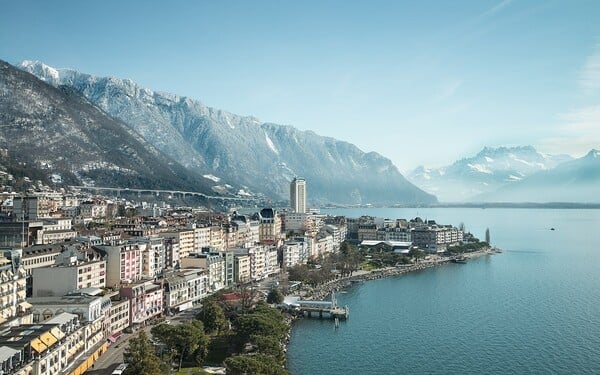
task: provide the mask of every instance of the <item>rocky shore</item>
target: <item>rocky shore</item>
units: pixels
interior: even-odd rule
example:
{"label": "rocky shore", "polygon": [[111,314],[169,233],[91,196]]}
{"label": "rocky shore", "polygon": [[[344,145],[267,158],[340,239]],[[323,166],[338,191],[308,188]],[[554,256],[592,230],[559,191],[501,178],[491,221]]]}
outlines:
{"label": "rocky shore", "polygon": [[[411,272],[422,270],[451,262],[455,258],[451,257],[433,256],[428,260],[422,260],[417,263],[394,267],[390,267],[368,271],[360,270],[356,271],[350,276],[336,279],[314,287],[303,288],[300,292],[301,296],[305,299],[323,300],[328,297],[333,292],[350,287],[353,283],[400,275]],[[464,258],[473,259],[481,256],[494,254],[501,251],[491,247],[480,250],[463,254]]]}

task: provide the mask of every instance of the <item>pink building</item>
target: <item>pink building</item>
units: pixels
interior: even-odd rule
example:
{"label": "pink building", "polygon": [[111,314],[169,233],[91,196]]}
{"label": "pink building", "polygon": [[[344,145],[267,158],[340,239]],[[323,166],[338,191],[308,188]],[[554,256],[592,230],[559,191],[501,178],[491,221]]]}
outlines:
{"label": "pink building", "polygon": [[132,326],[143,324],[150,319],[162,315],[163,311],[163,290],[162,285],[155,284],[151,281],[143,281],[141,282],[121,285],[120,295],[129,299],[130,301],[130,321]]}
{"label": "pink building", "polygon": [[133,244],[124,244],[113,246],[98,246],[95,248],[106,254],[107,263],[106,266],[106,287],[115,287],[122,283],[130,283],[138,281],[143,278],[143,260],[142,262],[143,252],[139,244],[131,243]]}

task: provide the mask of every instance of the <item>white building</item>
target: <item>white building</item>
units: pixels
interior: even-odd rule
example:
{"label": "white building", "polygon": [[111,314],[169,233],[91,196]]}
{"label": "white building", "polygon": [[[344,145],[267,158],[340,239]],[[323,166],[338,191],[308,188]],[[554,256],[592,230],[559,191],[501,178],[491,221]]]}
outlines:
{"label": "white building", "polygon": [[290,185],[290,199],[291,207],[292,211],[300,213],[305,213],[307,210],[307,194],[306,183],[305,179],[296,177],[292,181]]}

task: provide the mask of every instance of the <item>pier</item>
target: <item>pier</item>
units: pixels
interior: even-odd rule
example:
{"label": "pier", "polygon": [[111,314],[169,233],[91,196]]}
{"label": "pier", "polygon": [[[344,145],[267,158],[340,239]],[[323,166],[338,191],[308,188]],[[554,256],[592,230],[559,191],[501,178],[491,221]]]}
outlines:
{"label": "pier", "polygon": [[294,306],[296,309],[309,317],[317,316],[321,318],[337,319],[344,320],[349,318],[349,308],[346,306],[341,307],[337,305],[334,292],[332,294],[331,301],[311,300],[298,300],[294,302]]}

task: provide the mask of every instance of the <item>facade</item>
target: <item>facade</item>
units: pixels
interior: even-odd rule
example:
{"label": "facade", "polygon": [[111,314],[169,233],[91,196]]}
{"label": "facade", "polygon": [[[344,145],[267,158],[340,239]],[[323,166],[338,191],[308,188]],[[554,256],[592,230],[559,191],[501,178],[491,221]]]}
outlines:
{"label": "facade", "polygon": [[47,219],[42,221],[41,228],[37,229],[35,236],[35,244],[48,244],[62,242],[77,237],[77,232],[71,229],[71,219]]}
{"label": "facade", "polygon": [[106,254],[106,285],[110,287],[117,286],[122,282],[129,283],[143,279],[144,274],[142,249],[136,243],[131,243],[112,246],[98,246],[95,248]]}
{"label": "facade", "polygon": [[251,281],[251,264],[250,257],[247,249],[242,249],[238,253],[234,255],[234,277],[236,283],[246,283]]}
{"label": "facade", "polygon": [[119,299],[117,295],[114,299],[111,299],[111,305],[109,313],[109,339],[111,337],[115,338],[126,328],[130,326],[130,300],[126,298],[120,298]]}
{"label": "facade", "polygon": [[275,209],[271,208],[265,208],[260,211],[259,216],[259,241],[262,243],[272,244],[276,244],[280,241],[282,236],[281,231],[281,218]]}
{"label": "facade", "polygon": [[307,209],[307,194],[306,183],[305,179],[296,177],[292,181],[290,185],[290,200],[291,208],[293,212],[302,213],[306,213]]}
{"label": "facade", "polygon": [[150,280],[141,282],[123,285],[120,290],[120,296],[130,300],[130,320],[132,326],[143,324],[148,320],[156,317],[162,315],[163,311],[163,289],[161,285],[154,284]]}
{"label": "facade", "polygon": [[7,331],[0,333],[0,349],[9,347],[11,355],[11,362],[2,364],[8,368],[6,373],[22,375],[56,375],[66,373],[81,374],[90,369],[95,361],[107,348],[101,322],[87,323],[81,322],[75,314],[62,313],[42,324],[14,326]]}
{"label": "facade", "polygon": [[219,290],[226,286],[226,272],[225,257],[219,253],[201,253],[199,254],[191,254],[189,257],[181,259],[181,268],[202,268],[207,270],[208,274],[209,291],[214,292]]}
{"label": "facade", "polygon": [[7,259],[4,255],[0,254],[0,324],[7,323],[12,325],[31,321],[30,310],[31,306],[26,300],[26,274],[25,270],[21,265],[16,257],[12,259]]}
{"label": "facade", "polygon": [[442,252],[446,251],[448,247],[459,243],[463,241],[463,231],[451,226],[440,226],[433,224],[435,225],[420,226],[412,229],[412,241],[414,245],[428,252]]}
{"label": "facade", "polygon": [[46,267],[33,269],[32,275],[33,283],[32,294],[34,297],[55,296],[61,296],[78,289],[89,288],[104,288],[106,285],[106,262],[97,256],[92,259],[88,259],[87,255],[73,248],[59,254],[54,265]]}
{"label": "facade", "polygon": [[191,308],[203,298],[208,295],[208,275],[205,270],[195,269],[189,269],[187,270],[182,270],[169,274],[164,280],[164,290],[165,308],[169,311],[176,312],[185,310]]}
{"label": "facade", "polygon": [[283,266],[288,268],[300,264],[306,264],[308,257],[308,247],[306,242],[300,241],[288,241],[283,244],[282,251]]}
{"label": "facade", "polygon": [[27,300],[32,305],[33,323],[43,322],[51,318],[64,312],[76,315],[81,322],[93,323],[100,320],[103,327],[104,327],[106,317],[109,316],[109,312],[111,305],[110,297],[102,296],[92,296],[85,294],[71,294],[71,295],[47,297],[33,297]]}
{"label": "facade", "polygon": [[159,235],[164,238],[172,238],[176,239],[179,244],[179,258],[183,258],[194,252],[195,246],[195,229],[190,229],[174,232],[170,232],[160,233]]}

